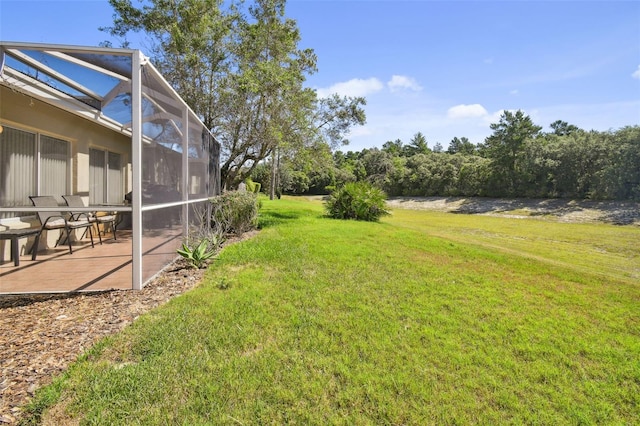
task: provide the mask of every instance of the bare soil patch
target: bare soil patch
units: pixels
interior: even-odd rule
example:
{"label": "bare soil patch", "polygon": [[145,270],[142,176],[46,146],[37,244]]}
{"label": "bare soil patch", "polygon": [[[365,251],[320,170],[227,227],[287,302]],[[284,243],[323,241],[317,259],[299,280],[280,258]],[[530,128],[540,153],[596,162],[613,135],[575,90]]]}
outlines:
{"label": "bare soil patch", "polygon": [[438,211],[466,214],[498,215],[504,217],[547,219],[563,222],[602,222],[620,225],[633,225],[640,226],[640,203],[629,201],[599,201],[552,199],[512,199],[445,197],[395,197],[388,200],[389,208],[399,208]]}

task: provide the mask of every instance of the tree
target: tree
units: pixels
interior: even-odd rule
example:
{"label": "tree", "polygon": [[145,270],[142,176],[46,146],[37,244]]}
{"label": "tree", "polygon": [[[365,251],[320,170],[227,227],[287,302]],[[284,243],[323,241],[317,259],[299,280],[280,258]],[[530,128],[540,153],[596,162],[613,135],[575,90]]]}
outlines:
{"label": "tree", "polygon": [[366,179],[366,171],[359,157],[360,157],[359,153],[351,151],[348,151],[346,154],[341,151],[336,151],[333,155],[333,159],[336,170],[336,178],[335,185],[339,186],[345,183],[355,181]]}
{"label": "tree", "polygon": [[577,126],[573,125],[561,120],[557,120],[550,124],[550,126],[553,130],[553,134],[560,136],[564,136],[569,135],[575,132],[581,130]]}
{"label": "tree", "polygon": [[[318,173],[317,160],[322,157],[322,153],[338,146],[348,144],[347,136],[351,127],[355,125],[363,125],[366,121],[366,117],[361,105],[367,104],[363,97],[341,97],[335,94],[327,98],[318,99],[314,113],[310,116],[311,122],[308,128],[299,132],[302,139],[293,138],[285,141],[281,144],[286,156],[292,159],[295,164],[294,169],[307,174],[310,180],[309,186],[314,185],[316,191],[318,191],[317,185],[325,183],[324,187],[333,183],[326,180],[333,180],[329,174]],[[280,175],[277,169],[280,165],[280,148],[278,148],[278,161],[271,163],[274,167],[272,173],[274,177]],[[278,181],[277,179],[271,179],[270,195],[272,199]],[[297,142],[291,144],[292,140]],[[313,173],[314,180],[311,179]]]}
{"label": "tree", "polygon": [[367,104],[365,97],[340,97],[337,93],[325,98],[319,98],[313,121],[316,129],[320,135],[332,148],[336,148],[341,145],[346,145],[350,142],[346,139],[351,127],[355,125],[364,125],[366,122],[366,115],[362,107]]}
{"label": "tree", "polygon": [[640,199],[640,126],[627,126],[615,132],[606,132],[600,133],[596,143],[601,154],[599,161],[595,162],[596,167],[591,168],[593,175],[593,182],[589,196],[593,198],[606,199]]}
{"label": "tree", "polygon": [[408,156],[412,156],[418,154],[426,154],[432,151],[428,147],[427,141],[425,136],[420,132],[419,132],[414,135],[409,144],[409,145],[405,146],[405,154]]}
{"label": "tree", "polygon": [[451,141],[448,147],[447,152],[451,154],[459,153],[465,155],[474,155],[476,152],[476,148],[474,144],[470,142],[468,138],[464,137],[460,138],[454,137]]}
{"label": "tree", "polygon": [[250,19],[244,18],[239,23],[238,41],[235,45],[236,68],[228,75],[223,94],[226,114],[217,132],[220,137],[225,158],[221,168],[222,181],[231,186],[247,177],[259,161],[271,155],[273,168],[270,191],[271,199],[275,196],[276,177],[280,156],[279,149],[303,145],[312,126],[310,119],[316,99],[314,90],[303,88],[305,76],[316,71],[316,57],[311,49],[299,50],[300,33],[294,20],[285,18],[285,0],[257,0],[248,8]]}
{"label": "tree", "polygon": [[[108,0],[114,11],[114,26],[99,29],[121,40],[121,47],[130,47],[126,35],[131,32],[146,32],[154,64],[185,101],[196,113],[210,130],[214,128],[219,120],[222,109],[220,96],[223,78],[229,70],[234,60],[231,54],[232,45],[234,41],[233,32],[236,27],[239,16],[234,6],[225,12],[220,9],[223,0],[202,0],[169,2],[158,0],[144,1],[138,2],[142,7],[134,7],[131,0]],[[111,42],[102,42],[102,46],[111,46]]]}
{"label": "tree", "polygon": [[402,156],[404,149],[403,142],[399,139],[394,140],[396,141],[388,141],[383,144],[382,150],[390,154],[395,157],[397,157]]}
{"label": "tree", "polygon": [[380,150],[376,148],[363,150],[361,161],[365,169],[367,177],[367,181],[381,189],[386,191],[390,182],[390,178],[394,170],[393,156],[385,151]]}
{"label": "tree", "polygon": [[[316,72],[316,56],[312,49],[298,48],[301,37],[295,21],[285,17],[285,0],[255,0],[245,9],[242,1],[202,0],[167,1],[163,0],[140,1],[136,8],[130,0],[109,0],[114,10],[114,26],[102,29],[113,36],[123,39],[124,47],[128,44],[126,37],[129,32],[145,32],[152,47],[153,61],[170,83],[221,142],[221,174],[223,186],[231,187],[244,180],[261,161],[271,156],[273,166],[277,167],[282,152],[294,152],[320,140],[326,143],[345,143],[344,137],[351,125],[364,123],[364,98],[339,98],[334,96],[327,100],[318,100],[315,90],[303,87],[306,76]],[[223,12],[221,5],[228,5]]]}
{"label": "tree", "polygon": [[519,110],[514,113],[508,111],[504,111],[498,123],[492,123],[489,127],[493,130],[493,134],[485,139],[485,147],[487,156],[492,160],[492,170],[494,189],[505,195],[512,196],[518,194],[519,177],[518,160],[527,139],[537,136],[541,132],[541,127],[534,124],[530,118],[523,111]]}
{"label": "tree", "polygon": [[611,150],[611,154],[609,163],[603,173],[610,180],[612,188],[617,188],[614,190],[610,190],[607,195],[614,196],[618,199],[632,199],[640,201],[640,126],[625,126],[612,135],[612,144],[615,148]]}
{"label": "tree", "polygon": [[[326,187],[335,185],[336,170],[333,162],[333,158],[330,147],[325,143],[318,141],[317,143],[294,153],[289,152],[285,153],[281,166],[291,170],[289,174],[289,181],[281,179],[282,187],[283,191],[297,193],[310,192],[318,194],[328,193]],[[304,182],[307,187],[303,190]],[[281,172],[280,176],[285,176]]]}

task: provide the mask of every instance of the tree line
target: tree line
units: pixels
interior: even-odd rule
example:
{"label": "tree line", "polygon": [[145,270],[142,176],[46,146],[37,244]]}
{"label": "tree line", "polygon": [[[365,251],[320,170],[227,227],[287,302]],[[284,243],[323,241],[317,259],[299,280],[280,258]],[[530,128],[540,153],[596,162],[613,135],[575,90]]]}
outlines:
{"label": "tree line", "polygon": [[[301,36],[296,23],[285,15],[286,0],[200,0],[178,1],[152,0],[108,0],[114,10],[112,26],[101,28],[124,47],[129,47],[128,34],[143,33],[154,64],[221,143],[221,175],[223,188],[232,189],[249,177],[262,184],[272,197],[278,192],[305,193],[325,193],[348,182],[369,181],[390,195],[425,196],[559,197],[603,199],[640,199],[640,128],[636,125],[609,132],[586,131],[560,120],[551,124],[552,132],[545,132],[521,111],[503,113],[499,122],[491,125],[493,133],[477,146],[465,138],[453,138],[446,150],[438,142],[430,148],[424,135],[418,132],[407,145],[400,140],[388,141],[380,148],[344,152],[335,150],[348,143],[347,136],[351,127],[365,123],[364,98],[332,96],[319,98],[316,91],[304,86],[307,76],[317,72],[317,59],[313,50],[300,48]],[[105,41],[103,46],[111,46],[113,41]]]}
{"label": "tree line", "polygon": [[[390,196],[470,196],[640,200],[640,126],[635,125],[609,131],[586,131],[561,120],[551,123],[549,132],[545,132],[522,111],[505,111],[498,122],[490,125],[493,133],[480,144],[473,144],[466,138],[453,138],[446,150],[438,143],[430,150],[425,136],[418,132],[407,145],[400,140],[386,142],[381,148],[364,149],[360,152],[319,150],[310,155],[294,158],[281,168],[280,184],[284,192],[323,194],[348,182],[367,181],[382,189]],[[270,165],[264,164],[253,171],[252,178],[263,183],[268,181],[265,171]]]}

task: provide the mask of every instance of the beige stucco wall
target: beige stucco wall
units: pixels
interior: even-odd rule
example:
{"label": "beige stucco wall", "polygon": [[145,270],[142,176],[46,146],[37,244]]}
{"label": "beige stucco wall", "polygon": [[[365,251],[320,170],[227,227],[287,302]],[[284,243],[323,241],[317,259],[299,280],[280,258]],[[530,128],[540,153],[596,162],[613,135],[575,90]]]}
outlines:
{"label": "beige stucco wall", "polygon": [[[131,191],[131,142],[129,137],[113,131],[98,124],[82,118],[68,112],[4,87],[0,85],[0,125],[12,127],[27,131],[37,132],[71,142],[71,154],[70,171],[71,181],[68,187],[70,192],[88,197],[89,187],[89,149],[94,148],[106,150],[121,154],[123,162],[122,167],[124,186],[124,193]],[[0,220],[0,229],[37,226],[38,222],[35,218],[18,218],[6,220]],[[0,241],[0,261],[8,260],[10,256],[10,246],[9,241]],[[58,232],[53,232],[41,239],[41,248],[52,247],[58,236]],[[21,239],[20,253],[26,253],[33,239]]]}

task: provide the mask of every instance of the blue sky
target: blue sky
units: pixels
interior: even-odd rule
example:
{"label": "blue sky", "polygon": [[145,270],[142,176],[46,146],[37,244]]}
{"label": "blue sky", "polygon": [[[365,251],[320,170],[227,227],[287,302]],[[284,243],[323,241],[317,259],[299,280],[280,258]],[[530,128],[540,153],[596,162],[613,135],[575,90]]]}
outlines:
{"label": "blue sky", "polygon": [[[502,111],[522,109],[539,125],[546,128],[558,118],[587,130],[606,130],[640,124],[640,1],[488,1],[288,0],[287,15],[297,21],[302,37],[301,48],[313,48],[318,56],[318,72],[308,78],[308,85],[323,94],[338,93],[343,95],[367,97],[367,125],[353,129],[349,137],[351,144],[342,150],[355,150],[382,145],[385,141],[399,139],[407,144],[415,133],[422,131],[431,147],[438,141],[446,148],[453,137],[467,137],[474,143],[482,142],[491,132],[488,124],[497,122]],[[0,40],[65,44],[96,45],[108,37],[96,28],[112,24],[112,10],[106,0],[0,0]],[[133,45],[144,50],[145,45]]]}

